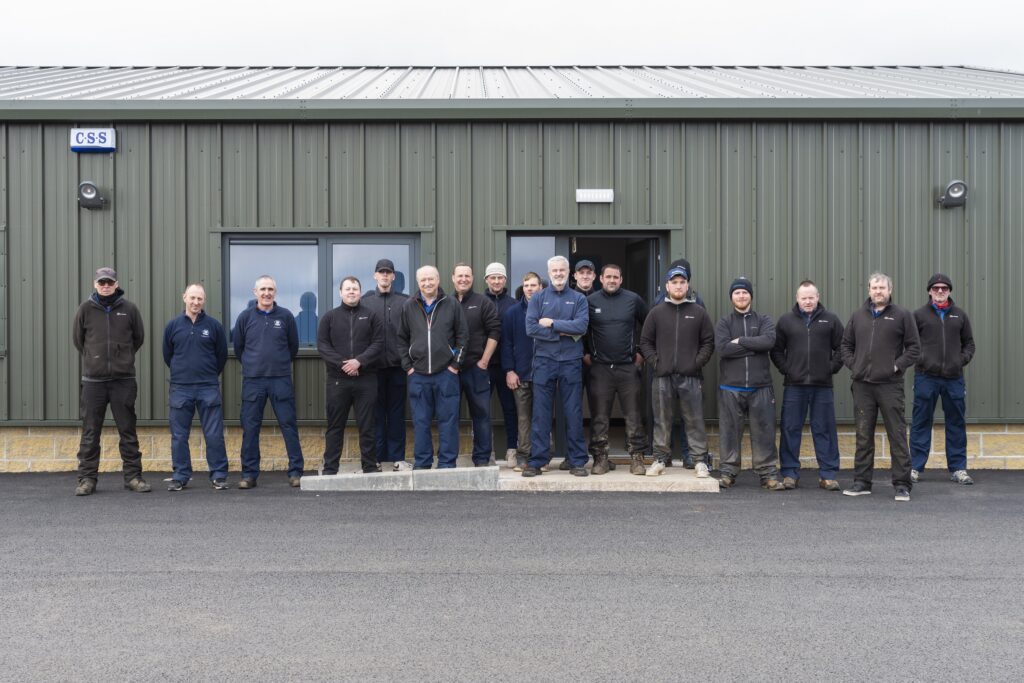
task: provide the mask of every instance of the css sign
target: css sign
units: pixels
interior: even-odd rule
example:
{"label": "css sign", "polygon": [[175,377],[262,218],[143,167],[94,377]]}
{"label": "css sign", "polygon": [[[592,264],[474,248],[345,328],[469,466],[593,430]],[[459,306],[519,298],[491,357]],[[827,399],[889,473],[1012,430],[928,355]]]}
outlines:
{"label": "css sign", "polygon": [[116,133],[114,128],[104,129],[78,128],[70,130],[70,147],[73,152],[110,152],[116,150]]}

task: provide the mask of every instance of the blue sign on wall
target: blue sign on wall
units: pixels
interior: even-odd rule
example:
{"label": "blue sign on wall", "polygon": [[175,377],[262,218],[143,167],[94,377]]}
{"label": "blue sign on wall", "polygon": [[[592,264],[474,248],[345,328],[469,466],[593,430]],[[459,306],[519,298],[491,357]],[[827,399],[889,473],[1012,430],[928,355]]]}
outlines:
{"label": "blue sign on wall", "polygon": [[116,131],[112,128],[97,129],[87,128],[75,128],[70,131],[70,147],[73,152],[110,152],[116,150]]}

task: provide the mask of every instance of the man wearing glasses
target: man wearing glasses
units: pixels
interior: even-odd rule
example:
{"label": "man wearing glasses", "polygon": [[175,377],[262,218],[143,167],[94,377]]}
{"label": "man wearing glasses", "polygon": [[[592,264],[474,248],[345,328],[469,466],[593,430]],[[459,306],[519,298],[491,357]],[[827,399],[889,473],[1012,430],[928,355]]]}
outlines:
{"label": "man wearing glasses", "polygon": [[965,409],[966,389],[963,370],[976,352],[969,317],[951,299],[952,283],[950,277],[938,272],[928,282],[929,301],[913,313],[921,343],[921,355],[917,363],[914,381],[914,401],[910,445],[912,463],[911,478],[916,484],[928,459],[930,448],[935,407],[940,397],[945,421],[945,446],[947,465],[951,481],[965,485],[974,484],[967,471]]}

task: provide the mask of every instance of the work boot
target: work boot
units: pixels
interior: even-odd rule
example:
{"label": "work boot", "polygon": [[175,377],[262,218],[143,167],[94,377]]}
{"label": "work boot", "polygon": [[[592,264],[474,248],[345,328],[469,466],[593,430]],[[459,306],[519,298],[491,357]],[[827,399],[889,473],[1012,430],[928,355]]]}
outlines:
{"label": "work boot", "polygon": [[594,462],[590,472],[595,475],[602,475],[608,473],[610,469],[609,466],[609,458],[607,454],[594,454]]}
{"label": "work boot", "polygon": [[571,468],[568,457],[564,457],[558,469],[561,471],[569,471]]}
{"label": "work boot", "polygon": [[631,456],[630,473],[634,475],[644,476],[646,473],[646,468],[644,462],[643,453],[633,453]]}
{"label": "work boot", "polygon": [[91,495],[95,492],[96,486],[95,480],[91,479],[83,479],[78,484],[75,491],[75,496],[84,496]]}
{"label": "work boot", "polygon": [[136,477],[125,483],[125,488],[135,492],[145,493],[147,492],[151,492],[151,487],[142,477]]}

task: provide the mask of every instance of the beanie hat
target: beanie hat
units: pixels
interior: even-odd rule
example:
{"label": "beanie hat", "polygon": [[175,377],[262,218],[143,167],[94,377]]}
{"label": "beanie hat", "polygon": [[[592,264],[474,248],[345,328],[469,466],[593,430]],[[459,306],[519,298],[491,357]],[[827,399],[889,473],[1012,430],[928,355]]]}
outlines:
{"label": "beanie hat", "polygon": [[507,277],[506,267],[501,263],[495,262],[487,265],[485,272],[485,278],[492,275],[499,275],[503,277]]}
{"label": "beanie hat", "polygon": [[951,280],[947,275],[940,273],[936,273],[929,279],[926,290],[930,290],[935,284],[944,284],[948,286],[951,292],[953,290],[953,286]]}
{"label": "beanie hat", "polygon": [[732,293],[737,290],[740,289],[746,290],[752,297],[754,293],[752,282],[744,276],[740,276],[734,280],[730,286],[729,293],[731,298]]}

